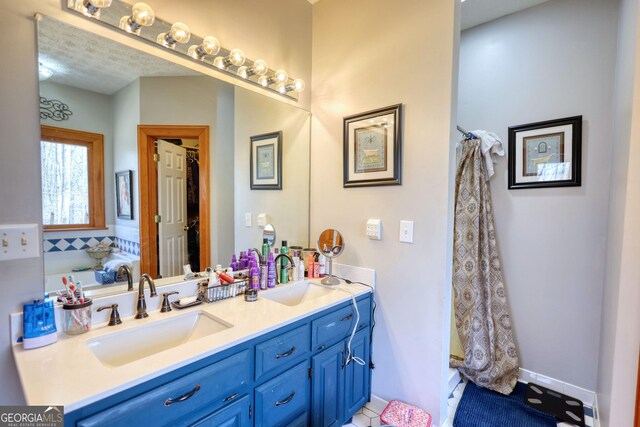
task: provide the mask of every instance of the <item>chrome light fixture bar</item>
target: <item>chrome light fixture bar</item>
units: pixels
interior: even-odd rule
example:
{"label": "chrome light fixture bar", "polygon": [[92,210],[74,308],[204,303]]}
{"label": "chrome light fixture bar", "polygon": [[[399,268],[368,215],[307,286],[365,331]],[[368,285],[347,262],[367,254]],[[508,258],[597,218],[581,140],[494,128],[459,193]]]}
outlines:
{"label": "chrome light fixture bar", "polygon": [[160,48],[167,49],[229,76],[261,87],[266,90],[297,101],[300,93],[304,88],[304,82],[300,79],[291,79],[284,70],[270,70],[266,61],[259,59],[253,61],[247,58],[241,49],[228,50],[221,46],[217,38],[211,35],[203,38],[191,33],[188,26],[180,22],[170,23],[157,18],[151,7],[141,2],[131,5],[121,0],[66,0],[67,10],[102,23],[110,27],[126,32]]}

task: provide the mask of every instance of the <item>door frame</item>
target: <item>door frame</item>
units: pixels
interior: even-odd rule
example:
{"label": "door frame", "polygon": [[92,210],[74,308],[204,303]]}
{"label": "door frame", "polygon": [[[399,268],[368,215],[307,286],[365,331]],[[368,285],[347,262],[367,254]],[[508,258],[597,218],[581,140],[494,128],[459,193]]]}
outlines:
{"label": "door frame", "polygon": [[156,139],[178,138],[193,139],[199,139],[199,212],[200,242],[200,259],[201,265],[210,265],[210,190],[209,179],[210,173],[209,150],[209,126],[203,125],[138,125],[138,151],[140,218],[140,272],[158,275],[158,260],[157,251],[158,245],[156,224],[153,216],[158,212],[157,201],[157,165],[154,159]]}

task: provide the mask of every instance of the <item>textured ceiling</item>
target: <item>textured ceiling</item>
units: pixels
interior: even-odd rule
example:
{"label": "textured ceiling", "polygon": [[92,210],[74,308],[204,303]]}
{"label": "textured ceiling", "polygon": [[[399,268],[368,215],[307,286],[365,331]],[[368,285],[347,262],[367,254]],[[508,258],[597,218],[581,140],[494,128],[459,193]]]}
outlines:
{"label": "textured ceiling", "polygon": [[51,18],[43,17],[38,23],[38,39],[39,61],[52,70],[54,74],[49,80],[58,83],[108,95],[113,94],[139,77],[162,76],[194,76],[199,74],[191,70],[86,31],[81,30]]}

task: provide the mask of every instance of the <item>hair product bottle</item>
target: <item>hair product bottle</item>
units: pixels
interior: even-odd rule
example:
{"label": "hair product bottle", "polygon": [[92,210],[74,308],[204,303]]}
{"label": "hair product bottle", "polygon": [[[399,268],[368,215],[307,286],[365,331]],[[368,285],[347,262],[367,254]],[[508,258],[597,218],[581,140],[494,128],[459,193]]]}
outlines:
{"label": "hair product bottle", "polygon": [[[289,273],[288,266],[289,263],[286,257],[282,257],[280,261],[281,262],[280,281],[281,284],[285,284],[288,283],[288,271]],[[288,251],[289,251],[286,240],[282,240],[282,246],[279,253],[288,255]]]}
{"label": "hair product bottle", "polygon": [[270,253],[269,256],[267,266],[267,287],[270,288],[274,288],[276,283],[276,267],[273,253]]}

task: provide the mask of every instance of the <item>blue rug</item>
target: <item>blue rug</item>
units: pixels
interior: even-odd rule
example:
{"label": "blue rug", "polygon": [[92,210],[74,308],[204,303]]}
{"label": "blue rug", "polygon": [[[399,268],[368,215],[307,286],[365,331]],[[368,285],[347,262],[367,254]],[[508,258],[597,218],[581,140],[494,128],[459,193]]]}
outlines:
{"label": "blue rug", "polygon": [[526,385],[518,382],[513,392],[508,396],[477,386],[469,380],[465,388],[454,417],[453,427],[557,427],[557,422],[555,417],[536,410],[524,404],[524,398],[526,391]]}

